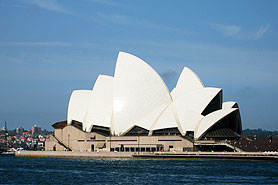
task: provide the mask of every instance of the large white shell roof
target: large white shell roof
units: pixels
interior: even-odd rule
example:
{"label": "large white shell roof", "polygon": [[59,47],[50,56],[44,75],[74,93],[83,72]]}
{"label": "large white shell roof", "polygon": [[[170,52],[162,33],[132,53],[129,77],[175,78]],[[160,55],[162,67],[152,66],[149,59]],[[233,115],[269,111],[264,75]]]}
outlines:
{"label": "large white shell roof", "polygon": [[68,123],[70,124],[72,120],[78,121],[83,123],[83,130],[90,132],[94,125],[105,127],[109,127],[112,135],[121,135],[127,133],[132,127],[137,126],[149,130],[151,135],[154,130],[173,128],[177,128],[183,136],[189,131],[194,131],[195,139],[203,135],[210,127],[236,109],[232,109],[237,106],[237,102],[226,102],[217,110],[205,116],[201,114],[208,106],[213,99],[221,92],[220,88],[205,87],[197,75],[190,69],[185,67],[182,72],[175,87],[170,94],[168,89],[164,82],[157,72],[149,65],[141,59],[133,55],[123,52],[119,52],[116,65],[114,77],[104,75],[100,75],[96,81],[93,90],[78,90],[73,92],[69,102],[68,111]]}
{"label": "large white shell roof", "polygon": [[92,93],[88,102],[89,103],[87,113],[86,115],[83,123],[86,128],[84,129],[89,132],[91,130],[93,125],[101,126],[106,127],[110,127],[111,124],[112,114],[113,90],[113,77],[104,75],[99,75],[96,81],[93,89],[93,93]]}
{"label": "large white shell roof", "polygon": [[192,111],[201,114],[203,111],[211,101],[221,90],[220,88],[202,88],[200,89],[195,89],[191,91],[181,94],[179,97],[174,100],[178,109],[183,109],[183,111]]}
{"label": "large white shell roof", "polygon": [[139,58],[124,52],[120,52],[118,56],[114,77],[113,100],[113,109],[114,129],[112,132],[118,135],[124,132],[129,128],[136,122],[146,115],[162,105],[170,103],[171,99],[169,91],[164,82],[161,78],[149,65]]}
{"label": "large white shell roof", "polygon": [[89,99],[92,93],[92,91],[90,90],[74,90],[71,95],[68,107],[68,114],[67,121],[69,125],[73,120],[80,122],[83,122],[88,109]]}
{"label": "large white shell roof", "polygon": [[189,93],[193,90],[204,88],[204,86],[202,82],[196,74],[190,69],[186,67],[185,66],[179,78],[176,86],[174,91],[176,91],[173,97],[174,100],[180,96],[185,93]]}

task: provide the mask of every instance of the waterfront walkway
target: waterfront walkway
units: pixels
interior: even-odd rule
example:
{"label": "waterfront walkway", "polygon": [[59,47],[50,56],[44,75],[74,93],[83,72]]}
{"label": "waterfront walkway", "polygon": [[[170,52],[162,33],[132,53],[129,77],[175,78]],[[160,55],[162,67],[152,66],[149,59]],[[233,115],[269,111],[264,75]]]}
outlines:
{"label": "waterfront walkway", "polygon": [[83,151],[85,152],[77,151],[19,151],[14,154],[18,157],[49,157],[68,158],[132,158],[133,153],[123,152],[91,152]]}
{"label": "waterfront walkway", "polygon": [[154,153],[150,153],[134,154],[133,157],[140,158],[169,158],[190,159],[221,159],[219,160],[228,159],[249,160],[269,160],[278,161],[278,153],[273,153],[275,152],[270,153],[262,152],[158,152]]}
{"label": "waterfront walkway", "polygon": [[164,159],[168,158],[191,159],[229,159],[252,160],[267,160],[278,161],[278,153],[276,152],[269,153],[265,152],[156,152],[152,153],[142,152],[138,153],[130,152],[91,152],[69,151],[17,151],[16,154],[17,157],[49,157],[72,158],[151,158]]}

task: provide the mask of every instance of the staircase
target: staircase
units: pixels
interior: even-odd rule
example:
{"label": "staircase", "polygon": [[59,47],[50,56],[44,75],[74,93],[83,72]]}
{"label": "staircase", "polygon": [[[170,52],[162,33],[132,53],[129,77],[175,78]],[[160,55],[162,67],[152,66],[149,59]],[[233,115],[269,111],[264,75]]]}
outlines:
{"label": "staircase", "polygon": [[59,144],[61,145],[69,151],[72,151],[72,149],[67,145],[60,140],[56,137],[53,135],[49,136],[54,138],[54,141],[55,139],[58,143]]}
{"label": "staircase", "polygon": [[243,150],[238,147],[235,146],[225,141],[219,141],[203,140],[199,140],[198,142],[198,140],[194,142],[194,145],[200,145],[198,146],[203,145],[203,146],[207,145],[212,146],[222,145],[232,149],[238,152],[244,152]]}

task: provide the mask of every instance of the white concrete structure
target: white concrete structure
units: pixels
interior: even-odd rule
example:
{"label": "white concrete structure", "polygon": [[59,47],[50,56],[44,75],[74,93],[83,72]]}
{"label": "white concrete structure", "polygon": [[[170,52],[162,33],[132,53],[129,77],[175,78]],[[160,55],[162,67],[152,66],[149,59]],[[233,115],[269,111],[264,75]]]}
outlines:
{"label": "white concrete structure", "polygon": [[196,74],[190,69],[186,67],[185,66],[179,78],[176,86],[171,93],[172,96],[174,100],[185,93],[189,93],[193,91],[193,90],[200,89],[204,88],[204,86],[202,82]]}
{"label": "white concrete structure", "polygon": [[[223,109],[215,111],[206,116],[200,121],[198,125],[195,129],[195,138],[197,138],[199,139],[203,134],[204,136],[205,132],[216,124],[222,119],[223,119],[228,116],[232,113],[238,111],[238,109],[236,108],[231,108],[229,109]],[[235,124],[242,124],[239,122],[235,122]],[[239,125],[234,125],[237,126],[242,127]]]}
{"label": "white concrete structure", "polygon": [[[149,113],[156,109],[160,107],[162,111],[165,107],[161,106],[171,103],[171,97],[167,87],[164,82],[158,74],[146,63],[142,60],[132,55],[122,52],[120,52],[118,57],[114,76],[113,107],[113,118],[112,133],[119,135],[123,133],[141,119]],[[149,129],[153,123],[139,123],[140,125]]]}
{"label": "white concrete structure", "polygon": [[90,98],[88,101],[88,107],[86,115],[83,123],[86,131],[89,132],[92,130],[93,125],[101,126],[106,127],[110,127],[111,124],[112,114],[113,90],[113,77],[104,75],[99,75],[96,81],[93,90],[93,94],[92,92]]}
{"label": "white concrete structure", "polygon": [[102,75],[99,76],[94,86],[93,90],[83,90],[73,91],[69,104],[68,111],[68,124],[71,124],[73,120],[82,123],[83,131],[90,132],[95,128],[107,130],[114,136],[125,135],[138,135],[142,133],[149,135],[173,135],[194,136],[195,139],[201,139],[207,137],[225,137],[225,132],[231,136],[236,135],[241,133],[241,124],[238,106],[236,102],[222,102],[222,89],[218,88],[206,87],[195,73],[190,69],[185,67],[180,76],[176,86],[170,94],[164,82],[155,70],[142,60],[135,56],[121,51],[118,56],[114,77]]}
{"label": "white concrete structure", "polygon": [[[90,101],[88,101],[92,93],[92,91],[90,90],[76,90],[74,91],[73,91],[71,96],[70,99],[68,107],[68,112],[67,121],[70,125],[73,120],[80,122],[84,122],[84,118],[87,113],[89,102]],[[85,127],[82,129],[85,130]]]}
{"label": "white concrete structure", "polygon": [[230,101],[228,102],[223,102],[222,107],[223,109],[230,108],[238,108],[238,104],[236,102]]}

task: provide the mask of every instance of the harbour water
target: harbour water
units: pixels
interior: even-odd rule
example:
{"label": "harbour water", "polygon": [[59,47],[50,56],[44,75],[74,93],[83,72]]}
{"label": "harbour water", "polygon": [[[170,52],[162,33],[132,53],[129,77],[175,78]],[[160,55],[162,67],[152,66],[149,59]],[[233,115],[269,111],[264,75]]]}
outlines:
{"label": "harbour water", "polygon": [[278,184],[278,162],[256,161],[244,161],[222,160],[168,160],[134,159],[111,159],[57,158],[53,158],[0,156],[0,184]]}

